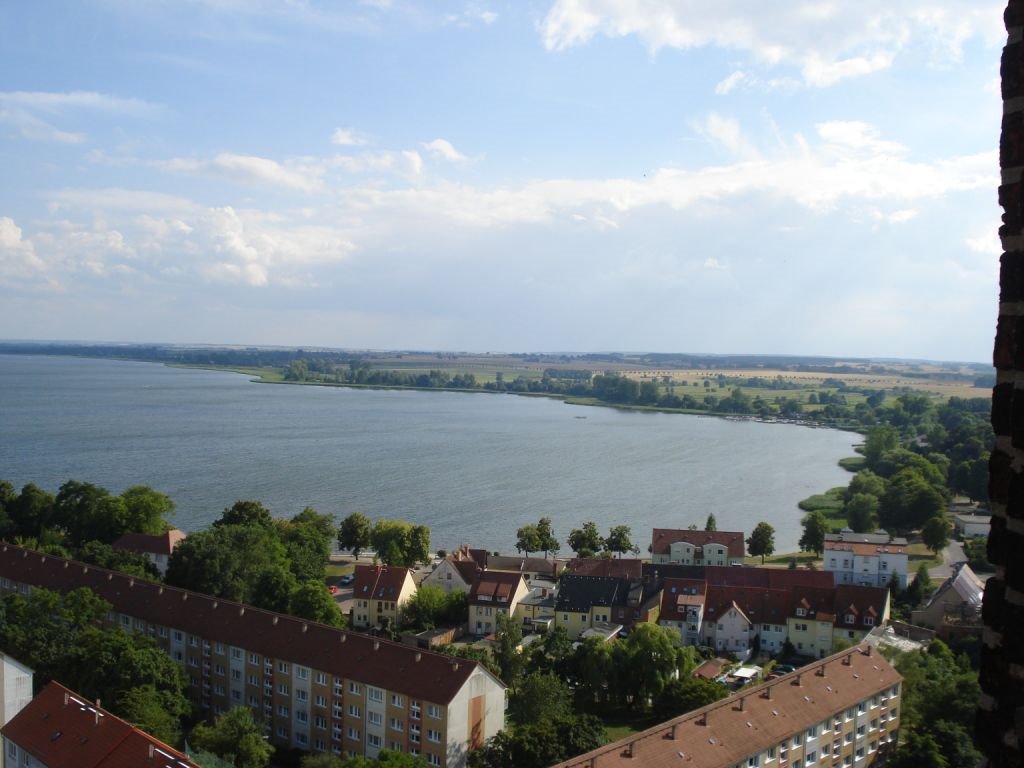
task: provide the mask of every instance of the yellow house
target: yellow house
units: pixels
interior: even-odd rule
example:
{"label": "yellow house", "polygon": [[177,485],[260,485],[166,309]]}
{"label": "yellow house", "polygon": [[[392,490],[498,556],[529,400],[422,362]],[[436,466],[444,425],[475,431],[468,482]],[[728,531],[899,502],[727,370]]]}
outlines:
{"label": "yellow house", "polygon": [[628,582],[615,577],[587,576],[570,574],[562,576],[555,606],[555,624],[565,629],[570,640],[577,640],[583,632],[597,624],[609,624],[616,623],[613,617],[617,607],[626,605],[628,596]]}
{"label": "yellow house", "polygon": [[502,614],[513,616],[520,601],[530,593],[522,574],[516,573],[492,571],[484,571],[477,576],[468,598],[469,622],[469,630],[478,636],[489,635],[497,629],[497,617]]}
{"label": "yellow house", "polygon": [[387,625],[396,626],[400,623],[402,606],[418,591],[409,569],[382,565],[356,565],[353,592],[352,625],[355,628],[367,628]]}

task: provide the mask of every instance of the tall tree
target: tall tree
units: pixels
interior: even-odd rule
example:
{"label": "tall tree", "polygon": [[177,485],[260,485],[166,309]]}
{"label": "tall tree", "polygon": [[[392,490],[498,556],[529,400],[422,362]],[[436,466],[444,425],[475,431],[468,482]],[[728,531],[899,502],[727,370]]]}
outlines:
{"label": "tall tree", "polygon": [[596,524],[591,521],[586,521],[580,529],[573,529],[570,533],[568,539],[568,543],[571,549],[580,557],[589,557],[595,554],[602,548],[603,542]]}
{"label": "tall tree", "polygon": [[707,532],[713,532],[717,531],[717,522],[714,513],[709,513],[706,520],[704,530]]}
{"label": "tall tree", "polygon": [[524,669],[526,660],[520,649],[520,645],[522,641],[522,632],[520,623],[517,619],[502,612],[496,617],[496,631],[497,643],[493,650],[495,660],[500,670],[500,676],[504,682],[514,689],[517,685]]}
{"label": "tall tree", "polygon": [[350,550],[354,557],[358,558],[361,551],[369,547],[371,543],[372,524],[369,518],[359,512],[354,512],[343,519],[339,527],[337,538],[339,547]]}
{"label": "tall tree", "polygon": [[877,530],[879,522],[878,512],[879,506],[879,497],[866,493],[855,493],[846,500],[844,507],[847,522],[852,530],[859,533],[869,532]]}
{"label": "tall tree", "polygon": [[545,559],[549,553],[557,552],[560,548],[560,543],[555,537],[553,531],[551,518],[547,517],[543,517],[538,521],[537,528],[537,532],[541,549],[545,552]]}
{"label": "tall tree", "polygon": [[746,541],[748,552],[753,556],[760,556],[763,565],[766,556],[769,556],[775,552],[774,537],[774,528],[766,522],[763,521],[758,523],[752,532],[750,537]]}
{"label": "tall tree", "polygon": [[542,544],[539,532],[535,524],[530,524],[520,527],[517,531],[517,538],[516,547],[517,551],[524,552],[528,558],[530,551],[538,551],[542,548]]}
{"label": "tall tree", "polygon": [[169,496],[144,485],[136,485],[128,488],[120,494],[126,510],[126,526],[128,531],[152,535],[160,534],[172,527],[168,519],[174,514],[175,504]]}
{"label": "tall tree", "polygon": [[953,528],[952,524],[945,515],[936,515],[927,520],[921,530],[922,541],[927,547],[931,551],[936,555],[944,549],[949,543]]}
{"label": "tall tree", "polygon": [[201,723],[194,728],[189,740],[197,749],[207,750],[232,762],[236,768],[265,768],[269,765],[274,749],[263,737],[263,725],[255,720],[252,712],[247,706],[238,706],[217,716],[213,725]]}
{"label": "tall tree", "polygon": [[290,595],[288,611],[291,615],[336,627],[344,627],[346,621],[337,604],[323,584],[313,581],[309,581],[296,586]]}
{"label": "tall tree", "polygon": [[618,525],[611,528],[609,535],[604,542],[604,547],[607,551],[616,553],[620,556],[627,552],[639,553],[639,548],[631,541],[631,530],[629,526],[625,525]]}
{"label": "tall tree", "polygon": [[273,517],[270,511],[261,502],[253,500],[239,500],[223,511],[221,518],[213,523],[214,526],[222,526],[235,525],[269,527],[273,525]]}
{"label": "tall tree", "polygon": [[824,547],[824,535],[830,530],[827,519],[821,510],[813,510],[802,518],[803,533],[799,541],[799,546],[802,551],[814,551],[816,556],[820,557]]}

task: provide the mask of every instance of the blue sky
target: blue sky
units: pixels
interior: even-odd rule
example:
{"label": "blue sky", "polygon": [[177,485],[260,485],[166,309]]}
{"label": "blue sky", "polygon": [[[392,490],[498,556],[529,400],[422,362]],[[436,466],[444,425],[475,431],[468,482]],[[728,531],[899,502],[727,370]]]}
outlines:
{"label": "blue sky", "polygon": [[999,80],[1003,2],[980,0],[763,0],[524,0],[520,2],[317,2],[313,0],[35,0],[0,5],[0,338],[303,345],[355,348],[493,351],[652,351],[810,354],[990,361],[997,307]]}

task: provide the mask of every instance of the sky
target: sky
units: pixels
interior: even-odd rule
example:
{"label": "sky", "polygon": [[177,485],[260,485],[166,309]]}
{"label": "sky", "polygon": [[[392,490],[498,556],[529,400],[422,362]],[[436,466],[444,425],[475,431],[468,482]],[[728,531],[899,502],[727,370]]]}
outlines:
{"label": "sky", "polygon": [[990,362],[997,314],[999,74],[1004,1],[983,0],[459,0],[34,0],[0,3],[0,338],[520,352],[626,351],[829,355]]}

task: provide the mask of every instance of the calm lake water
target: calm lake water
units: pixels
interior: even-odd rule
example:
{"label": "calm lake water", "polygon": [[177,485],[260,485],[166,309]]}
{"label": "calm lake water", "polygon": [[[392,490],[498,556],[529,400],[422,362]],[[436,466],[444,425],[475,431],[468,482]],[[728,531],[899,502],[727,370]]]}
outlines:
{"label": "calm lake water", "polygon": [[794,551],[800,534],[798,500],[850,480],[836,461],[851,454],[858,437],[841,431],[684,415],[639,413],[568,405],[555,400],[508,395],[370,390],[256,384],[237,374],[170,368],[155,364],[73,358],[0,355],[0,477],[20,486],[31,481],[53,492],[69,478],[92,482],[117,493],[134,484],[147,484],[170,495],[178,505],[174,522],[186,531],[204,528],[237,499],[259,499],[279,516],[291,517],[308,505],[341,518],[356,509],[373,518],[399,517],[431,527],[433,547],[451,549],[463,541],[492,550],[514,551],[516,528],[548,515],[563,546],[570,530],[592,519],[604,533],[613,525],[627,523],[645,553],[653,527],[703,526],[708,513],[714,511],[719,529],[749,531],[762,519],[776,527],[776,551]]}

